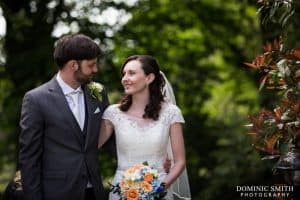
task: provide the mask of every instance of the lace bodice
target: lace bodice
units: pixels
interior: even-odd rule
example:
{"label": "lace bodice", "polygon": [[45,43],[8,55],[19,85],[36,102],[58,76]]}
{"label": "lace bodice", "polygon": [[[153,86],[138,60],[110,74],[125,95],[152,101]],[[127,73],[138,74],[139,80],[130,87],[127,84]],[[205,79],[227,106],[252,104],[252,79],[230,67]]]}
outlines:
{"label": "lace bodice", "polygon": [[133,165],[147,161],[149,165],[156,168],[161,171],[163,171],[163,164],[167,155],[167,147],[169,135],[169,129],[171,125],[176,122],[185,123],[181,113],[181,112],[177,106],[169,103],[163,103],[158,120],[147,119],[131,116],[119,109],[117,104],[109,106],[103,114],[103,119],[108,119],[113,125],[115,130],[116,138],[118,165],[117,171],[123,171],[133,166]]}

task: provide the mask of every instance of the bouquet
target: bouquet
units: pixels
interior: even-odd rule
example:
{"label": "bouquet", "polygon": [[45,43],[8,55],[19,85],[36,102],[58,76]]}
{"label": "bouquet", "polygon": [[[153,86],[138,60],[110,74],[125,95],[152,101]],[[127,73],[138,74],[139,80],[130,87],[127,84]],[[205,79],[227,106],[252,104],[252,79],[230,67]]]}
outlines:
{"label": "bouquet", "polygon": [[149,167],[147,162],[143,162],[145,163],[135,165],[124,172],[121,182],[116,185],[112,185],[111,191],[118,194],[120,196],[120,200],[158,200],[162,199],[167,193],[165,189],[165,183],[161,183],[158,179],[158,170]]}

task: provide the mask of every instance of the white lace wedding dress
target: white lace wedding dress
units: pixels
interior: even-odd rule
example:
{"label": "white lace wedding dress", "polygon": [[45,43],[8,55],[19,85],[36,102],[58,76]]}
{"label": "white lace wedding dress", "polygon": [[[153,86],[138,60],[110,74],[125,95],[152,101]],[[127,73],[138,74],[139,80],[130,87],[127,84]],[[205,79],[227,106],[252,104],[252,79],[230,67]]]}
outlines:
{"label": "white lace wedding dress", "polygon": [[[118,161],[118,166],[112,182],[115,185],[121,181],[123,172],[134,165],[147,161],[150,166],[160,170],[159,179],[163,180],[166,175],[163,166],[163,164],[167,156],[167,148],[169,136],[169,131],[170,125],[176,122],[184,123],[184,120],[180,110],[177,106],[170,103],[163,103],[158,120],[147,119],[131,116],[121,111],[116,104],[108,107],[103,115],[103,119],[107,119],[113,124],[116,136],[117,153]],[[120,197],[116,194],[110,193],[109,200],[119,200]],[[169,191],[165,199],[168,200],[173,200],[173,195]]]}

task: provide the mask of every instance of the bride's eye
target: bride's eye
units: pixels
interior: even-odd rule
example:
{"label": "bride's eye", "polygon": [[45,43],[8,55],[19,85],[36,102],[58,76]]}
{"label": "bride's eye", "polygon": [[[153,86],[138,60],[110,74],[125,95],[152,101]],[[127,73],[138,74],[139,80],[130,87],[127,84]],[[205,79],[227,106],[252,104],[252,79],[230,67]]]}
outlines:
{"label": "bride's eye", "polygon": [[122,72],[122,77],[125,77],[127,74],[127,76],[131,76],[136,74],[136,72],[131,70],[127,70],[129,71]]}

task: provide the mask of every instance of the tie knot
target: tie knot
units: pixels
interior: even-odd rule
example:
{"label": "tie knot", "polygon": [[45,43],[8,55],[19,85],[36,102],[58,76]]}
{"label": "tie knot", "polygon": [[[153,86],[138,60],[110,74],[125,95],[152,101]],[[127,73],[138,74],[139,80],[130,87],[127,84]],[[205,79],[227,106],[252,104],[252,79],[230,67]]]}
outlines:
{"label": "tie knot", "polygon": [[83,92],[80,90],[75,90],[69,93],[70,95],[81,94]]}
{"label": "tie knot", "polygon": [[66,95],[67,96],[69,96],[72,100],[73,104],[76,105],[78,104],[80,100],[79,100],[81,96],[80,94],[83,92],[80,90],[75,90],[71,92]]}

